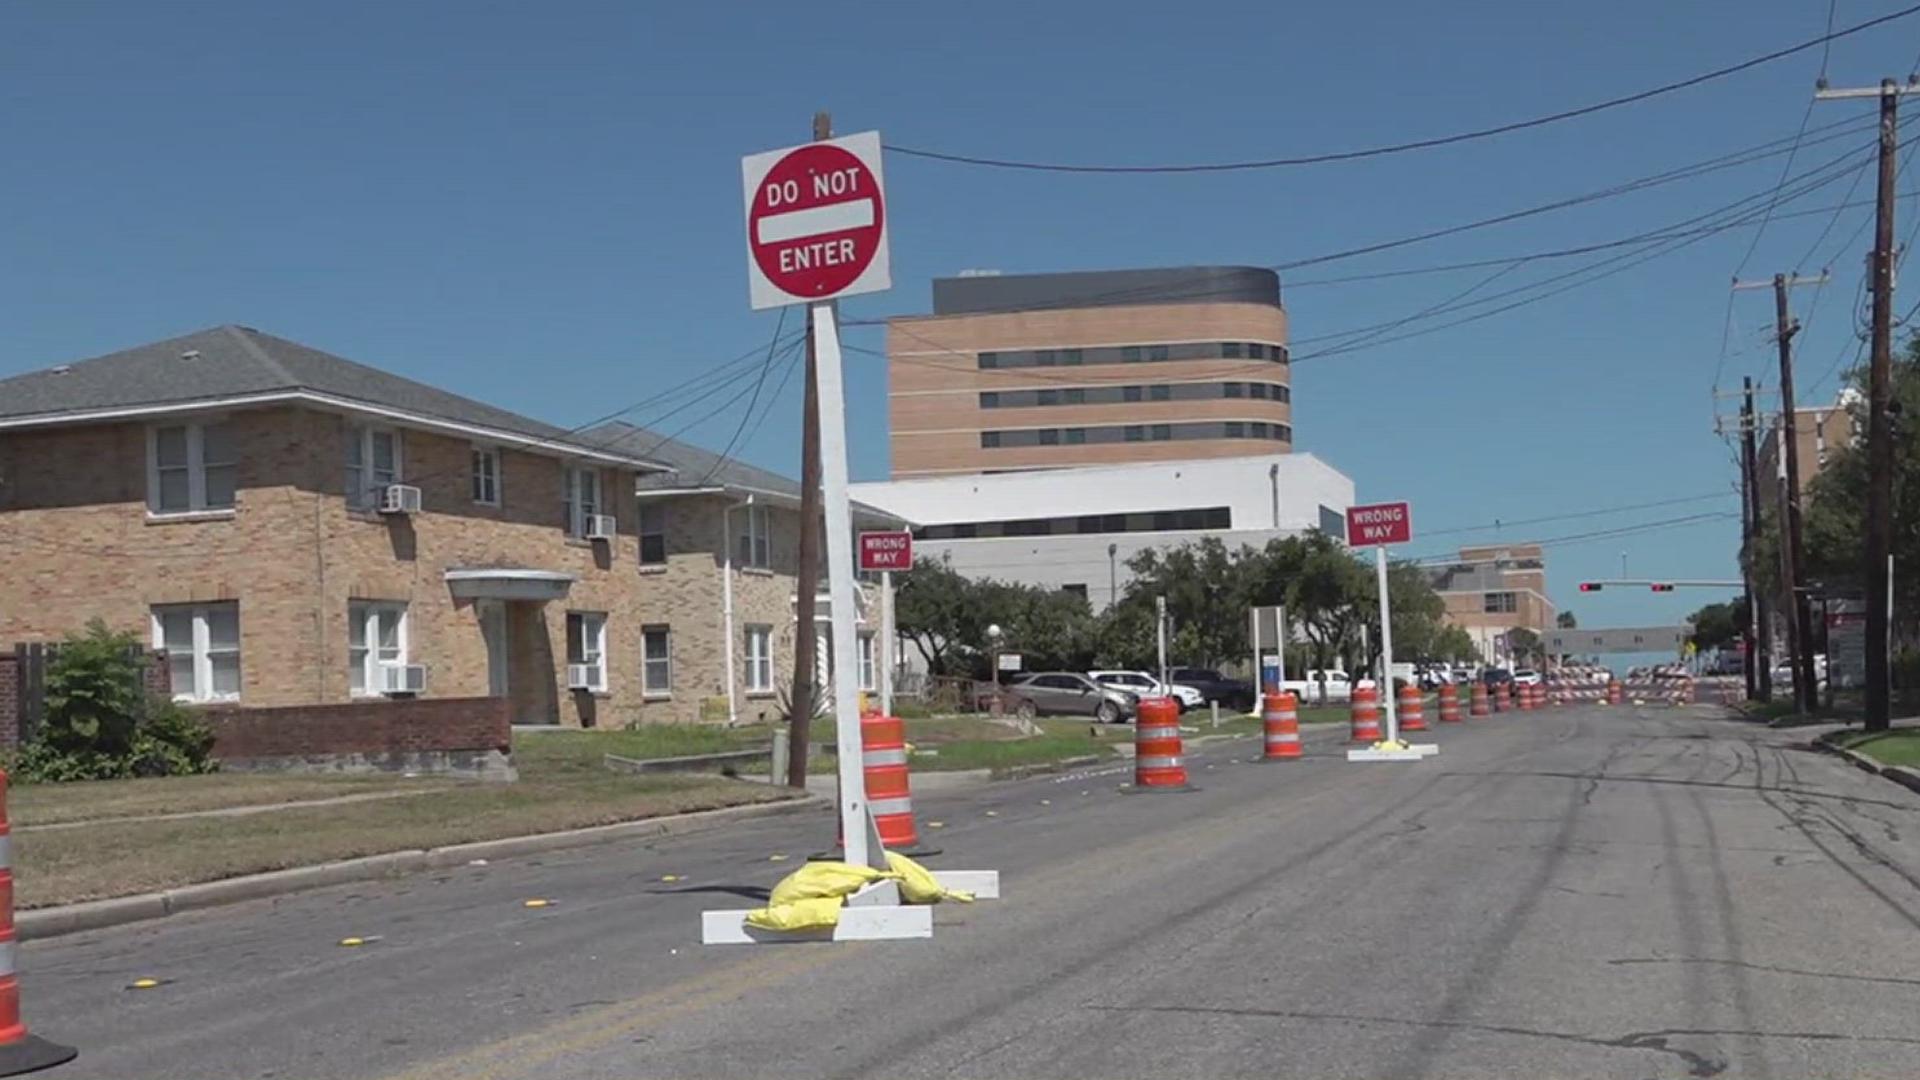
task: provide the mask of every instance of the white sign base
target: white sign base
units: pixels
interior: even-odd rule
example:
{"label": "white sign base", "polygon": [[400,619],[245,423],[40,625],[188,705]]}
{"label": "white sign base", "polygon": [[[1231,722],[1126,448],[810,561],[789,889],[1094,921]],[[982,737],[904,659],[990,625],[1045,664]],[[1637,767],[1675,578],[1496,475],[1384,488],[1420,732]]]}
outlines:
{"label": "white sign base", "polygon": [[1370,761],[1402,761],[1417,760],[1438,754],[1440,748],[1435,744],[1409,744],[1403,749],[1356,748],[1347,750],[1347,760],[1363,762]]}

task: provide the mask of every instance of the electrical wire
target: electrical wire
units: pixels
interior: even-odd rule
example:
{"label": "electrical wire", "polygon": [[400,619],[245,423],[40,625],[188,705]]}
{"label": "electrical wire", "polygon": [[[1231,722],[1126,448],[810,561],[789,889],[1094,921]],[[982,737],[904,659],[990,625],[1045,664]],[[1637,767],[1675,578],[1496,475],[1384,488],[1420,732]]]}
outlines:
{"label": "electrical wire", "polygon": [[775,348],[780,340],[789,308],[782,306],[772,339],[768,343],[766,358],[760,368],[754,384],[753,393],[742,415],[741,420],[711,467],[700,481],[703,485],[727,464],[733,451],[753,414],[763,385],[774,361]]}
{"label": "electrical wire", "polygon": [[[1830,55],[1832,27],[1838,0],[1830,0],[1826,24],[1827,41],[1823,43],[1819,74],[1816,80],[1816,86],[1825,86],[1828,60]],[[1770,213],[1760,224],[1732,275],[1737,281],[1752,258],[1771,218]],[[1796,135],[1793,150],[1788,153],[1780,178],[1779,183],[1784,185],[1790,172],[1799,143],[1800,135]],[[1817,98],[1809,96],[1798,130],[1803,135],[1811,119]],[[1714,389],[1718,389],[1718,377],[1716,373]]]}
{"label": "electrical wire", "polygon": [[1440,136],[1381,146],[1290,157],[1229,162],[1150,165],[1080,164],[984,157],[887,143],[886,150],[895,154],[962,165],[1039,172],[1104,174],[1216,173],[1291,167],[1366,159],[1452,145],[1550,125],[1651,99],[1711,82],[1819,47],[1829,47],[1832,42],[1920,13],[1918,4],[1846,28],[1726,66],[1636,92],[1532,118]]}

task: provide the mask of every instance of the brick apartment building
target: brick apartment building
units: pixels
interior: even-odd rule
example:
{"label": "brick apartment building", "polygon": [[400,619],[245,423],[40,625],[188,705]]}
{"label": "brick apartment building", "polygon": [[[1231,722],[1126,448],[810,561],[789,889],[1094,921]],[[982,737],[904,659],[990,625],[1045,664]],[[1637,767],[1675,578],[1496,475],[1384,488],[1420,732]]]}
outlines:
{"label": "brick apartment building", "polygon": [[[175,696],[207,706],[313,706],[400,698],[507,698],[514,722],[604,726],[771,716],[776,688],[791,675],[797,484],[625,425],[577,434],[245,327],[226,326],[0,381],[0,541],[8,554],[0,582],[0,646],[58,639],[98,617],[165,650]],[[862,681],[871,680],[870,645],[862,645]]]}
{"label": "brick apartment building", "polygon": [[1534,543],[1461,547],[1457,562],[1431,568],[1431,582],[1445,603],[1444,620],[1468,631],[1484,660],[1505,662],[1511,657],[1503,642],[1511,630],[1525,628],[1541,634],[1555,627],[1556,609],[1546,595],[1543,548]]}
{"label": "brick apartment building", "polygon": [[895,317],[888,322],[890,439],[895,480],[998,471],[1270,455],[1293,446],[1292,389],[1278,274],[1251,266],[1182,268],[949,278],[934,281],[932,315]]}

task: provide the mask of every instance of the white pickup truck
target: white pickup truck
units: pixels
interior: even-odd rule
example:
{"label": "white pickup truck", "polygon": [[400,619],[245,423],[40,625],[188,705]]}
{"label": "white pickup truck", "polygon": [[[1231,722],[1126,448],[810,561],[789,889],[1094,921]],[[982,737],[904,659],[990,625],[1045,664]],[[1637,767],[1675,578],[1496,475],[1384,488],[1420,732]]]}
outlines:
{"label": "white pickup truck", "polygon": [[[1316,670],[1305,671],[1302,678],[1290,678],[1282,684],[1283,690],[1294,693],[1302,704],[1324,702],[1345,703],[1351,700],[1353,684],[1347,672],[1339,670]],[[1324,700],[1321,692],[1324,685]]]}

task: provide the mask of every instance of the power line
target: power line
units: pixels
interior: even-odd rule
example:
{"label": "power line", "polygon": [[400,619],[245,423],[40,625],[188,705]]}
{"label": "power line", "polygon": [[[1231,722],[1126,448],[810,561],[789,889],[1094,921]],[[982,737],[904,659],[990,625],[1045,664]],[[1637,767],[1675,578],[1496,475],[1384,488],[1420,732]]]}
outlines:
{"label": "power line", "polygon": [[[1528,541],[1528,545],[1544,548],[1609,539],[1739,517],[1737,513],[1711,512],[1582,533],[1578,533],[1536,541]],[[1425,564],[1458,563],[1462,561],[1456,553],[1409,557],[1404,561]]]}
{"label": "power line", "polygon": [[[1792,149],[1788,154],[1778,183],[1784,184],[1788,178],[1801,137],[1809,124],[1817,98],[1809,96]],[[1816,80],[1816,86],[1825,86],[1831,43],[1832,25],[1838,0],[1829,0],[1826,27],[1828,38],[1822,45],[1820,72]],[[1771,217],[1770,213],[1761,223],[1751,239],[1748,247],[1734,270],[1732,277],[1737,280],[1748,265],[1765,231]],[[1717,391],[1717,374],[1714,387]]]}
{"label": "power line", "polygon": [[896,154],[963,165],[1040,172],[1111,174],[1207,173],[1272,169],[1357,160],[1435,148],[1541,127],[1643,101],[1697,86],[1792,56],[1920,12],[1919,4],[1856,25],[1717,69],[1614,98],[1519,121],[1435,137],[1361,149],[1288,157],[1231,162],[1149,165],[1079,164],[983,157],[887,143],[886,150]]}
{"label": "power line", "polygon": [[753,414],[763,385],[775,358],[775,349],[781,337],[788,308],[782,306],[772,338],[768,343],[766,357],[760,368],[754,384],[753,393],[742,415],[740,422],[712,466],[703,477],[701,483],[705,484],[726,464]]}
{"label": "power line", "polygon": [[1669,499],[1512,521],[1496,521],[1492,524],[1461,527],[1437,530],[1422,530],[1422,536],[1427,537],[1510,528],[1520,526],[1600,516],[1608,514],[1694,503],[1730,497],[1735,493],[1730,491],[1722,491],[1714,493]]}

